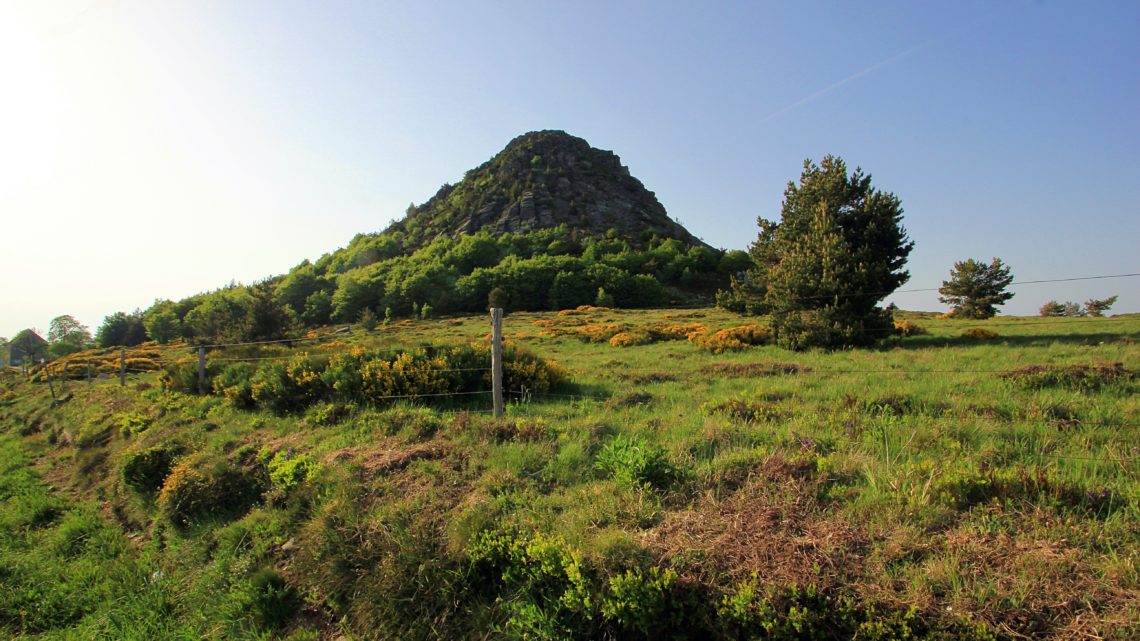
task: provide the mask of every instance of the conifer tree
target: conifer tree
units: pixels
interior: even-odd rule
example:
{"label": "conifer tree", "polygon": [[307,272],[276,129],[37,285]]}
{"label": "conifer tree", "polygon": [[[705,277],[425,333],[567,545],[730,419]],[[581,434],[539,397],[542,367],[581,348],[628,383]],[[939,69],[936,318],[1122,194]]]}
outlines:
{"label": "conifer tree", "polygon": [[742,278],[734,279],[732,298],[737,307],[753,313],[770,314],[777,343],[792,348],[857,346],[870,344],[887,337],[893,331],[892,315],[877,304],[910,277],[903,267],[913,246],[901,224],[902,206],[897,196],[872,188],[870,176],[857,169],[849,175],[843,159],[827,155],[819,165],[806,160],[798,185],[790,181],[786,189],[779,224],[759,217],[760,234],[750,250],[754,265]]}
{"label": "conifer tree", "polygon": [[950,315],[954,317],[977,319],[985,319],[993,317],[996,313],[996,306],[1002,305],[1015,295],[1004,290],[1014,281],[1009,266],[1003,264],[1001,260],[995,257],[989,265],[973,259],[956,262],[952,268],[949,280],[944,281],[939,289],[939,301],[953,306]]}

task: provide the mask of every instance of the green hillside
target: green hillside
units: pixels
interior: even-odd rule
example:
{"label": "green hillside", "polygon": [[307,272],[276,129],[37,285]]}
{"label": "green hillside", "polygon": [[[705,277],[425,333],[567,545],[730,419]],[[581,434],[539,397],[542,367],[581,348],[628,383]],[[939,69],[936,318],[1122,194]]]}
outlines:
{"label": "green hillside", "polygon": [[[1138,390],[1140,322],[1132,318],[955,320],[903,313],[909,336],[891,338],[880,349],[794,352],[767,345],[771,335],[723,310],[628,311],[585,309],[508,314],[508,409],[502,421],[487,415],[486,315],[400,322],[349,335],[314,334],[293,345],[237,346],[208,352],[206,395],[196,394],[196,362],[183,346],[130,351],[131,373],[124,388],[114,379],[60,383],[66,362],[54,363],[52,387],[7,372],[0,381],[0,637],[23,639],[717,639],[1133,639],[1140,632]],[[53,407],[51,391],[69,400]]]}
{"label": "green hillside", "polygon": [[[510,310],[559,310],[590,304],[637,308],[712,302],[715,292],[728,286],[731,276],[751,264],[745,251],[726,252],[709,247],[669,218],[655,196],[630,174],[614,153],[591,148],[585,141],[562,132],[544,131],[519,136],[494,158],[470,171],[458,185],[446,185],[433,197],[382,232],[357,235],[347,246],[311,262],[306,260],[286,274],[248,286],[235,285],[178,301],[159,301],[137,317],[151,339],[163,342],[182,338],[197,342],[231,342],[274,339],[299,334],[304,328],[357,321],[363,313],[378,318],[424,317],[485,310],[491,289],[503,290]],[[101,341],[104,346],[123,343],[124,331]]]}

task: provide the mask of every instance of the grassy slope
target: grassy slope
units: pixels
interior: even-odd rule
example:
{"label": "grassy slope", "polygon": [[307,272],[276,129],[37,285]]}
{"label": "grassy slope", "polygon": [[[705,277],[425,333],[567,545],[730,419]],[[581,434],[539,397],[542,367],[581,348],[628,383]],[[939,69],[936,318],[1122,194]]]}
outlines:
{"label": "grassy slope", "polygon": [[[670,631],[744,638],[768,614],[747,590],[767,591],[780,621],[787,619],[788,586],[816,586],[827,597],[847,596],[884,614],[914,611],[923,628],[961,630],[983,621],[999,636],[1128,638],[1140,631],[1140,508],[1140,407],[1135,382],[1117,382],[1089,392],[1057,386],[1029,389],[998,374],[1026,365],[1116,363],[1140,370],[1140,319],[998,319],[979,323],[911,316],[931,331],[880,350],[792,353],[768,347],[717,356],[684,341],[623,348],[540,335],[534,319],[566,320],[553,314],[511,314],[505,325],[510,340],[571,369],[576,394],[600,398],[539,397],[512,404],[502,424],[482,415],[409,408],[283,417],[231,409],[219,399],[163,394],[147,374],[124,390],[102,381],[92,389],[72,382],[73,400],[51,410],[46,387],[4,379],[0,554],[0,624],[8,633],[60,638],[185,636],[189,638],[481,636],[488,629],[509,637],[536,616],[518,603],[544,603],[536,583],[511,582],[469,560],[483,530],[556,533],[590,576],[599,600],[616,591],[614,578],[655,565],[673,570],[672,591],[703,603],[638,611],[603,605],[592,633],[653,636],[670,610],[689,617]],[[295,484],[278,478],[261,503],[241,516],[175,528],[158,516],[154,501],[125,487],[119,472],[123,453],[171,442],[191,451],[232,458],[243,451],[303,457],[311,474]],[[351,337],[351,344],[413,345],[479,339],[488,331],[482,317],[460,322],[424,321]],[[657,488],[636,486],[602,464],[617,436],[633,438],[641,451],[666,453]],[[712,310],[593,312],[589,322],[630,324],[701,322],[714,329],[741,323],[738,317]],[[250,577],[274,567],[295,590],[279,599]],[[990,341],[961,338],[963,330],[980,325],[1001,335]],[[281,602],[297,613],[283,622],[273,612]]]}

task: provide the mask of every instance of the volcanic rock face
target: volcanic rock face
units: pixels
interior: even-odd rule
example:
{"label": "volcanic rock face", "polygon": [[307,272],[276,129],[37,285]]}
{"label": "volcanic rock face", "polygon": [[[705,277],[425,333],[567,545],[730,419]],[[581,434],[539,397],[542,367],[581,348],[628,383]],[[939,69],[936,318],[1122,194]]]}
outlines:
{"label": "volcanic rock face", "polygon": [[430,201],[409,210],[407,218],[393,225],[393,229],[405,232],[413,244],[424,244],[439,235],[472,234],[482,230],[497,234],[566,225],[588,235],[603,235],[613,228],[621,237],[637,243],[654,235],[679,239],[690,244],[703,244],[679,224],[671,220],[653,193],[634,177],[614,153],[593,148],[584,140],[559,131],[538,131],[517,137],[492,159],[467,173],[458,185],[445,185]]}

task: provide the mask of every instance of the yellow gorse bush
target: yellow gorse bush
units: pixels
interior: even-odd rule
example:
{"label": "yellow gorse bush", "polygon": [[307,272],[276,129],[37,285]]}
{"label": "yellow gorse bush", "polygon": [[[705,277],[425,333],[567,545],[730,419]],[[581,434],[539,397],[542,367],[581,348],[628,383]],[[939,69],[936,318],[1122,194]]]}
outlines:
{"label": "yellow gorse bush", "polygon": [[695,331],[689,334],[688,340],[702,348],[717,354],[729,351],[741,351],[751,346],[766,344],[772,342],[772,334],[770,328],[756,324],[750,324],[736,327],[723,329],[710,334],[706,331]]}
{"label": "yellow gorse bush", "polygon": [[[228,363],[222,368],[207,364],[208,389],[227,398],[237,408],[261,407],[280,413],[296,412],[321,402],[379,404],[395,397],[413,400],[422,397],[442,401],[453,395],[469,400],[490,388],[490,349],[487,344],[475,344],[397,352],[354,349],[331,355],[298,354],[285,363],[279,361]],[[507,389],[546,392],[568,381],[566,370],[509,344],[504,351],[504,382]],[[197,390],[196,363],[188,363],[168,370],[162,380],[164,387],[178,391]]]}
{"label": "yellow gorse bush", "polygon": [[185,344],[173,344],[160,348],[150,345],[125,348],[125,359],[121,362],[124,348],[104,348],[77,352],[43,365],[34,367],[31,374],[31,379],[36,382],[46,382],[49,376],[56,380],[66,378],[70,380],[80,380],[86,378],[89,372],[94,376],[102,374],[115,375],[119,373],[121,364],[129,371],[135,373],[142,371],[156,371],[162,368],[164,362],[168,362],[177,355],[184,354]]}
{"label": "yellow gorse bush", "polygon": [[909,320],[904,320],[894,323],[894,327],[902,337],[907,337],[927,334],[928,330],[919,324]]}
{"label": "yellow gorse bush", "polygon": [[574,309],[559,310],[558,315],[561,316],[572,316],[588,314],[594,312],[600,312],[611,311],[611,308],[586,305],[582,305]]}

